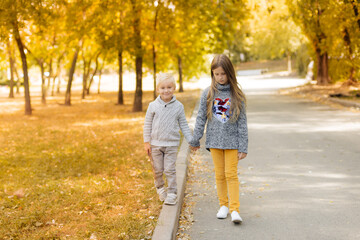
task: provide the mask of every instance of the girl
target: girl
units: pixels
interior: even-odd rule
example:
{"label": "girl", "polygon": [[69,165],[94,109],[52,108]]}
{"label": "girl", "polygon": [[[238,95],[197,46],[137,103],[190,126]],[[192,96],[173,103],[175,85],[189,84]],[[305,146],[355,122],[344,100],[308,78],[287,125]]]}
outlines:
{"label": "girl", "polygon": [[239,183],[237,173],[238,160],[244,159],[247,155],[248,141],[247,121],[245,109],[246,100],[244,95],[237,82],[234,68],[229,58],[225,55],[221,54],[215,56],[211,64],[211,85],[203,93],[201,97],[198,115],[196,121],[194,132],[193,139],[190,143],[192,149],[197,150],[200,145],[199,140],[202,138],[206,122],[207,122],[206,141],[205,145],[206,149],[210,150],[214,164],[217,190],[220,206],[220,208],[217,214],[217,218],[222,219],[226,218],[230,209],[232,222],[237,223],[241,223],[242,219],[239,214],[239,209],[240,205],[239,198]]}

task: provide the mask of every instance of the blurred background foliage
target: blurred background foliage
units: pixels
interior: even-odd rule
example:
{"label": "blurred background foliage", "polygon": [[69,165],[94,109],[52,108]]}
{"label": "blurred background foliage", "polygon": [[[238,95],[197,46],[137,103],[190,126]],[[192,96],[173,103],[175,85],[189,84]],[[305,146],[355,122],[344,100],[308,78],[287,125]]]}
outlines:
{"label": "blurred background foliage", "polygon": [[[242,64],[247,62],[277,60],[287,61],[286,70],[305,76],[310,60],[314,60],[314,74],[319,86],[342,81],[356,83],[359,77],[360,18],[359,13],[360,2],[353,0],[234,0],[206,0],[202,1],[158,0],[35,0],[28,1],[13,0],[1,0],[0,8],[0,84],[9,85],[10,89],[18,87],[23,83],[26,89],[25,72],[33,70],[39,73],[42,84],[43,102],[46,103],[46,94],[53,94],[62,78],[68,84],[65,104],[70,105],[71,82],[74,74],[81,75],[83,80],[83,99],[88,93],[94,77],[106,72],[119,74],[119,104],[123,104],[122,88],[124,71],[136,72],[136,88],[133,111],[142,110],[142,75],[169,71],[177,75],[181,92],[183,82],[199,76],[207,71],[212,54],[223,53],[229,55],[238,69],[242,68]],[[29,83],[36,77],[30,74]]]}

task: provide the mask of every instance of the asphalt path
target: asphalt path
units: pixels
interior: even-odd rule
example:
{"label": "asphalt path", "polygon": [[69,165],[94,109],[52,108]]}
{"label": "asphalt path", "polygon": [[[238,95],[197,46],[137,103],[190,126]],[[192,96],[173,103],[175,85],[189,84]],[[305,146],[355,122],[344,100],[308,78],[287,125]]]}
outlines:
{"label": "asphalt path", "polygon": [[244,222],[240,225],[234,225],[229,217],[223,220],[216,219],[216,213],[219,208],[216,193],[213,165],[210,154],[204,148],[204,139],[202,139],[202,146],[191,162],[192,174],[189,179],[186,192],[188,196],[186,201],[192,203],[191,208],[193,223],[190,227],[182,231],[188,238],[196,240],[207,239],[250,239],[254,240],[281,239],[327,239],[360,239],[360,114],[344,110],[335,109],[309,100],[278,95],[277,89],[302,83],[300,79],[291,79],[267,75],[239,78],[248,99],[247,111],[249,134],[249,153],[247,158],[239,162],[238,168],[240,185],[240,213]]}

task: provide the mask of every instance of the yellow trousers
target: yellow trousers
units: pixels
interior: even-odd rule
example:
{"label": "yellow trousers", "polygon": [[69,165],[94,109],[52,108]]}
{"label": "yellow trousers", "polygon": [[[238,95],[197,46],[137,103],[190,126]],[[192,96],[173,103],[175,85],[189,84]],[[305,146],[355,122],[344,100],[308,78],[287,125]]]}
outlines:
{"label": "yellow trousers", "polygon": [[220,206],[226,206],[230,208],[230,212],[235,211],[239,212],[240,203],[239,198],[239,182],[237,174],[238,156],[238,149],[215,149],[211,148],[210,151],[212,156],[215,169],[215,175],[217,190],[219,201]]}

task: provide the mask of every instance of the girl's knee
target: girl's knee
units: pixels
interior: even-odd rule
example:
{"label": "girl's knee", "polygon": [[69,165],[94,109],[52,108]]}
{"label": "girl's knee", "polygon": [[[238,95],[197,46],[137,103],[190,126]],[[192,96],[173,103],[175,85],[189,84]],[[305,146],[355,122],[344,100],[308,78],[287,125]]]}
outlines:
{"label": "girl's knee", "polygon": [[228,171],[230,172],[225,172],[225,176],[227,181],[235,180],[238,181],[237,171]]}

